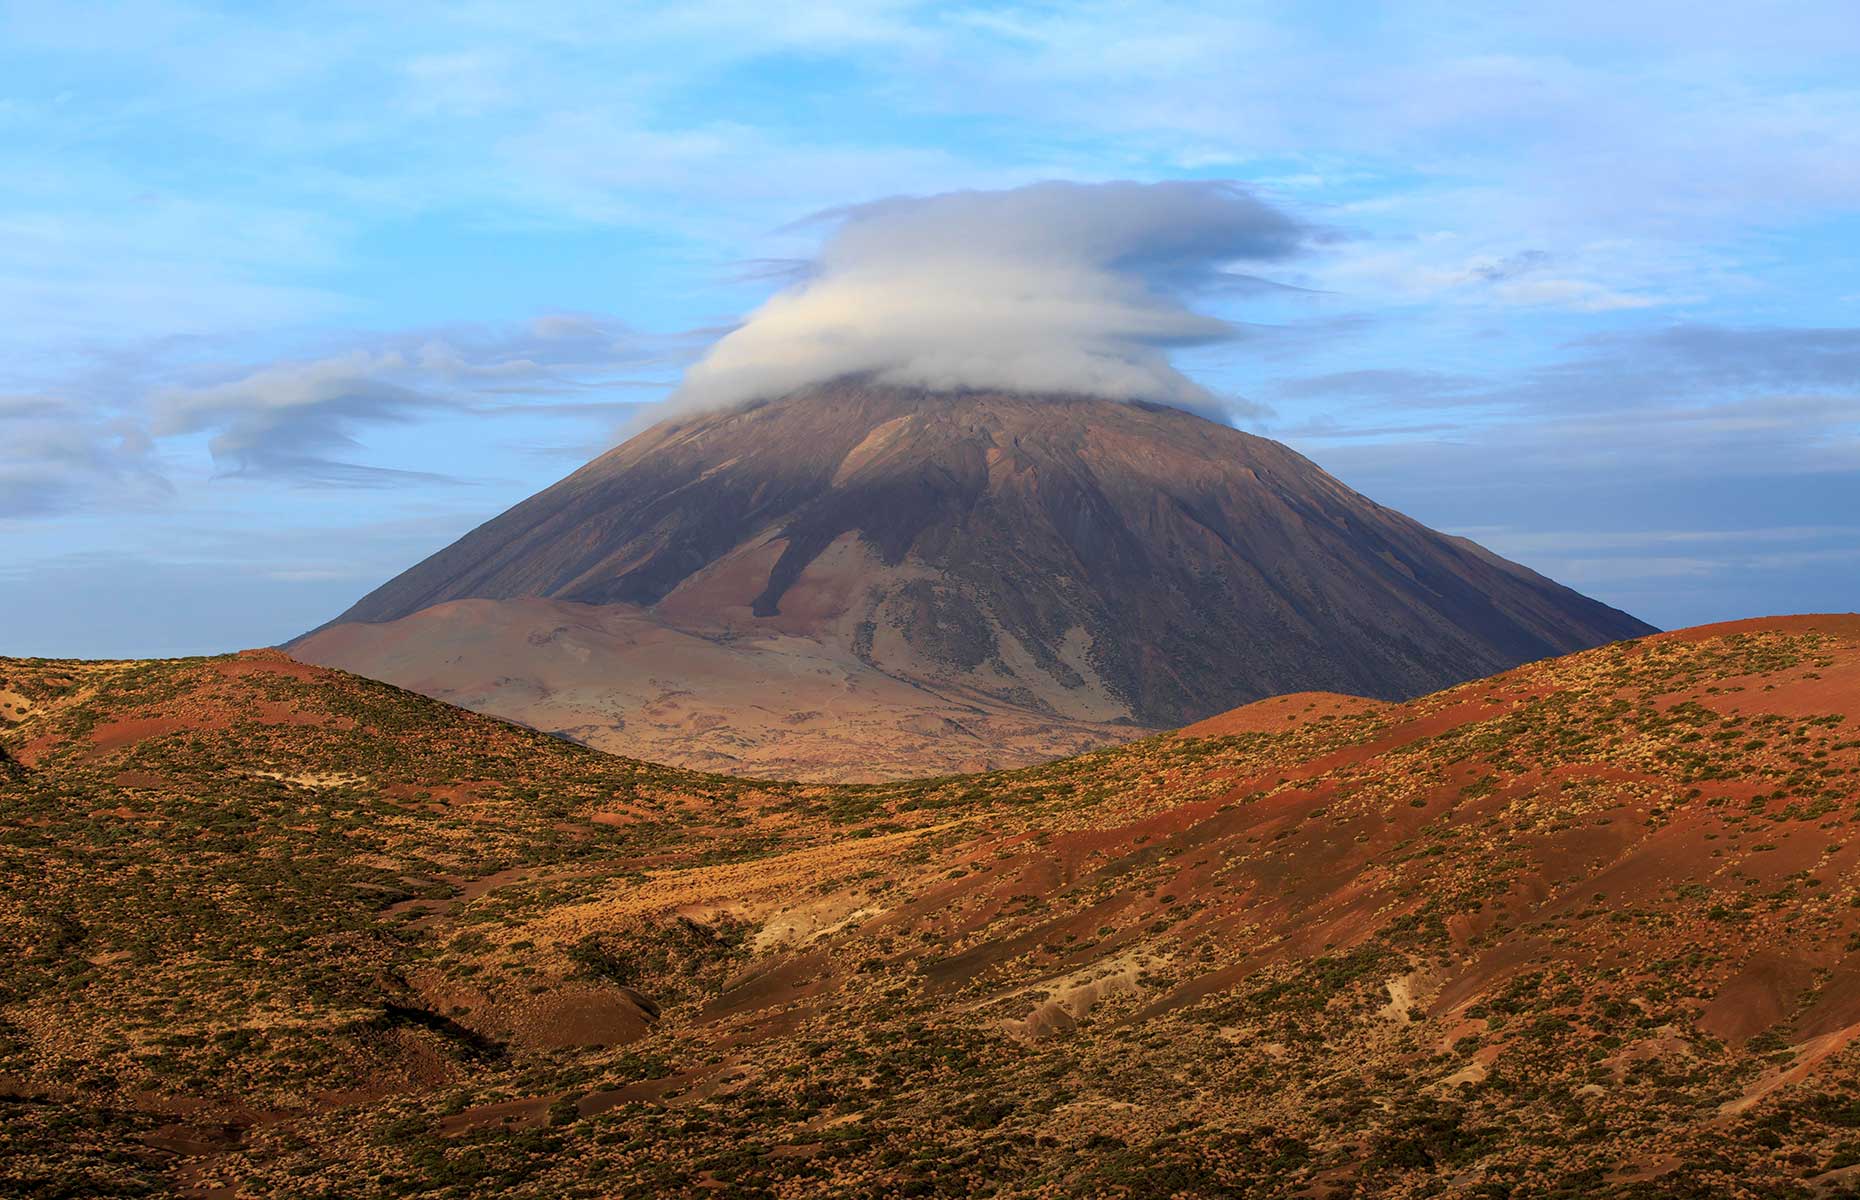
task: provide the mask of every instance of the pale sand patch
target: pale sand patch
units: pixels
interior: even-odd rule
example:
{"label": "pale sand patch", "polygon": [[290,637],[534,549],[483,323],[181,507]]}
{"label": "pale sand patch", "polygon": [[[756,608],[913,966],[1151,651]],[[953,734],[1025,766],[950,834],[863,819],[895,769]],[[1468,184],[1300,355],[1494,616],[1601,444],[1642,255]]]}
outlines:
{"label": "pale sand patch", "polygon": [[1083,1020],[1098,1005],[1119,996],[1135,994],[1141,991],[1140,976],[1149,969],[1167,963],[1168,957],[1131,950],[1103,959],[1077,971],[1007,994],[1002,1000],[1038,992],[1045,996],[1024,1018],[1004,1021],[1002,1026],[1010,1033],[1033,1041]]}
{"label": "pale sand patch", "polygon": [[306,787],[321,789],[350,786],[367,782],[366,776],[334,772],[297,774],[295,775],[271,771],[253,771],[248,774],[262,778],[267,778]]}
{"label": "pale sand patch", "polygon": [[884,912],[884,908],[862,904],[857,894],[841,894],[781,911],[768,918],[752,940],[753,949],[759,953],[784,945],[797,945],[827,937]]}
{"label": "pale sand patch", "polygon": [[1410,1011],[1416,997],[1420,972],[1411,972],[1405,975],[1385,980],[1385,987],[1389,996],[1389,1002],[1378,1010],[1378,1016],[1402,1025],[1413,1023]]}

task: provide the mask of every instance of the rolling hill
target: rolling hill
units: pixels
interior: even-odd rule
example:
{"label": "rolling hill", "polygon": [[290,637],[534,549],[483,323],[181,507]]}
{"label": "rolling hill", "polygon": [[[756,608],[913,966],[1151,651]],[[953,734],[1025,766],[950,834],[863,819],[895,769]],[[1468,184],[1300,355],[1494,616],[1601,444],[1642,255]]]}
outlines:
{"label": "rolling hill", "polygon": [[274,652],[143,664],[0,660],[4,745],[22,771],[0,782],[7,818],[0,830],[0,1186],[20,1195],[538,1196],[1661,1196],[1854,1194],[1860,1142],[1860,616],[1776,618],[1662,634],[1527,665],[1404,703],[1317,693],[1270,699],[1175,733],[1019,771],[862,786],[755,783],[618,759]]}

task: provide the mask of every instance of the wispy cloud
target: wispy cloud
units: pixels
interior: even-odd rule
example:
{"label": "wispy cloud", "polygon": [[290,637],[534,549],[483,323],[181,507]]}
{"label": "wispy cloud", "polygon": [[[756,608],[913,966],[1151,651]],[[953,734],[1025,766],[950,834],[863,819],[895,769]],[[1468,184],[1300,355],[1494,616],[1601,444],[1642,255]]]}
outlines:
{"label": "wispy cloud", "polygon": [[[409,423],[436,413],[535,413],[605,418],[611,425],[640,402],[624,395],[631,389],[662,390],[668,382],[662,375],[683,360],[680,338],[647,338],[606,319],[558,313],[505,329],[463,327],[369,338],[367,344],[326,356],[276,362],[214,381],[171,385],[153,393],[149,427],[156,438],[208,432],[212,458],[225,470],[323,485],[356,486],[448,481],[448,475],[356,462],[361,428]],[[533,403],[534,397],[574,397]]]}
{"label": "wispy cloud", "polygon": [[559,446],[554,457],[582,457],[610,443],[614,432],[670,388],[679,368],[711,340],[707,334],[647,337],[607,318],[564,312],[505,326],[460,326],[353,337],[317,353],[246,365],[202,360],[217,344],[170,340],[96,354],[85,367],[41,391],[0,397],[0,517],[53,516],[78,509],[159,500],[170,492],[173,473],[197,473],[187,459],[191,438],[201,437],[219,474],[329,488],[460,483],[453,472],[386,463],[370,452],[370,433],[442,419],[545,419],[586,426],[588,436]]}
{"label": "wispy cloud", "polygon": [[158,470],[147,433],[133,421],[107,415],[79,402],[53,396],[0,396],[0,519],[56,515],[93,500],[124,502],[147,499],[165,493],[168,485]]}
{"label": "wispy cloud", "polygon": [[1738,461],[1765,472],[1786,461],[1797,469],[1853,466],[1860,453],[1860,328],[1737,327],[1695,322],[1585,336],[1564,344],[1558,357],[1537,365],[1481,376],[1403,367],[1367,368],[1275,380],[1271,395],[1284,400],[1340,405],[1343,413],[1280,430],[1302,436],[1347,435],[1353,427],[1385,421],[1392,413],[1480,410],[1451,426],[1469,438],[1528,437],[1542,446],[1561,442],[1570,454],[1625,457],[1649,467],[1669,461],[1681,467],[1734,469]]}
{"label": "wispy cloud", "polygon": [[153,432],[160,437],[216,430],[209,445],[214,459],[238,472],[287,476],[310,482],[356,484],[410,480],[437,481],[436,474],[367,466],[330,457],[333,452],[359,448],[351,430],[360,423],[402,422],[451,401],[392,381],[410,365],[401,354],[356,351],[336,358],[267,367],[231,381],[202,387],[165,389],[154,397]]}

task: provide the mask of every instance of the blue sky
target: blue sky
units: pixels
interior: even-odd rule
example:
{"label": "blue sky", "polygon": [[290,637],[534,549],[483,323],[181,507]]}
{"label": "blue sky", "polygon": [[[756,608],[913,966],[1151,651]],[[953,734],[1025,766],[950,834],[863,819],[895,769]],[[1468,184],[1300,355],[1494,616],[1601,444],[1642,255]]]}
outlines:
{"label": "blue sky", "polygon": [[0,9],[0,654],[144,655],[220,650],[279,641],[323,621],[380,581],[604,449],[821,242],[807,215],[879,198],[1063,181],[1235,179],[1324,236],[1266,274],[1289,289],[1206,295],[1203,310],[1250,327],[1249,337],[1179,354],[1176,364],[1210,392],[1240,398],[1243,426],[1287,441],[1370,496],[1667,626],[1780,611],[1854,609],[1860,590],[1860,76],[1860,26],[1847,3],[1789,5],[1570,2],[1554,6],[833,4],[240,6],[31,4]]}

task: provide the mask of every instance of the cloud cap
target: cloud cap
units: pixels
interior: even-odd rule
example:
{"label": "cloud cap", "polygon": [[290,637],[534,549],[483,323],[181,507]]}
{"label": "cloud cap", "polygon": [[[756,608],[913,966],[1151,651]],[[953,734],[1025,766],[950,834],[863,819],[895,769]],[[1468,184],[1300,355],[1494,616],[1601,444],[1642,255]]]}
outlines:
{"label": "cloud cap", "polygon": [[686,408],[725,407],[851,374],[868,374],[879,382],[939,390],[988,387],[1206,405],[1214,398],[1168,363],[1170,349],[1231,340],[1241,332],[1233,323],[1193,311],[1187,302],[1195,295],[1247,277],[1229,273],[1229,264],[1279,261],[1299,253],[1312,238],[1312,229],[1232,182],[1175,181],[1154,184],[1045,182],[1015,189],[893,198],[818,214],[834,226],[803,281],[771,298],[689,370],[673,401]]}

